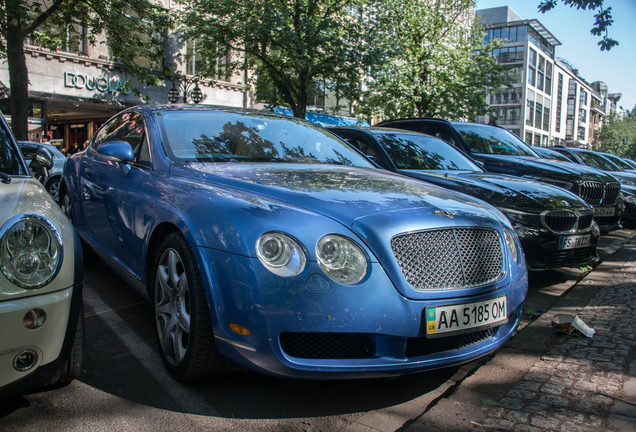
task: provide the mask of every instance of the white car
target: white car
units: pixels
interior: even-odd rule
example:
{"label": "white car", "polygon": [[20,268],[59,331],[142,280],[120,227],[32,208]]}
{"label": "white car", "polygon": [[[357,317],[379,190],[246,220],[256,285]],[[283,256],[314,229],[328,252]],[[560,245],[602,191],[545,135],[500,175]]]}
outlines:
{"label": "white car", "polygon": [[[83,285],[83,267],[81,243],[70,221],[39,181],[32,177],[1,114],[0,116],[0,224],[0,399],[24,393],[62,387],[75,379],[80,374],[84,347],[84,323],[82,293]],[[52,155],[47,149],[40,149],[35,157],[36,163],[31,167],[40,175],[44,175],[52,165]]]}

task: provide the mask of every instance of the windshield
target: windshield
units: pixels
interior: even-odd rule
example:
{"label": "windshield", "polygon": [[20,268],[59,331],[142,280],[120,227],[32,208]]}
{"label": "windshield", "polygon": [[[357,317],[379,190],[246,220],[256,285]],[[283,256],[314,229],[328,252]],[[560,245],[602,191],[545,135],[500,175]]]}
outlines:
{"label": "windshield", "polygon": [[592,167],[603,170],[608,171],[622,171],[617,166],[607,159],[597,154],[590,152],[579,152],[578,155],[585,164]]}
{"label": "windshield", "polygon": [[613,155],[607,154],[603,155],[616,165],[623,170],[633,170],[633,168],[629,164],[618,157]]}
{"label": "windshield", "polygon": [[495,154],[532,157],[539,157],[527,144],[520,140],[517,136],[502,128],[478,124],[460,123],[453,124],[467,144],[471,152],[485,154]]}
{"label": "windshield", "polygon": [[268,162],[335,164],[373,168],[371,164],[352,147],[337,138],[329,132],[310,123],[292,118],[284,118],[258,113],[237,113],[213,111],[165,111],[158,116],[163,137],[164,149],[168,157],[175,162],[231,162],[235,163]]}
{"label": "windshield", "polygon": [[569,162],[573,162],[565,156],[561,154],[554,151],[543,149],[533,149],[534,151],[538,153],[541,158],[549,159],[554,160]]}
{"label": "windshield", "polygon": [[0,123],[0,172],[9,175],[29,175],[23,171],[22,163],[20,163],[19,154],[11,144],[11,139],[9,133],[4,126]]}
{"label": "windshield", "polygon": [[398,169],[413,170],[463,170],[477,172],[483,172],[478,166],[450,145],[439,139],[422,135],[392,133],[375,134],[377,140],[384,149]]}

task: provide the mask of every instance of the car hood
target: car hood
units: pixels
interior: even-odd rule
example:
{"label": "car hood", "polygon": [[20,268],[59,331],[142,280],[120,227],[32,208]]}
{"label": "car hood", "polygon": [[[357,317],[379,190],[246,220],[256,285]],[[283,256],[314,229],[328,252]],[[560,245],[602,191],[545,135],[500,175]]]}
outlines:
{"label": "car hood", "polygon": [[534,177],[550,177],[561,181],[572,182],[588,181],[607,182],[616,182],[616,179],[610,175],[597,169],[578,164],[573,164],[568,162],[530,157],[525,157],[504,155],[474,154],[475,158],[487,164],[503,165],[516,170],[515,175],[523,176],[528,175]]}
{"label": "car hood", "polygon": [[180,175],[197,180],[229,186],[273,199],[327,216],[349,227],[359,218],[377,214],[417,209],[417,214],[429,214],[435,211],[450,211],[459,216],[456,220],[460,220],[462,216],[469,218],[494,219],[507,224],[506,220],[481,201],[428,184],[385,171],[333,165],[295,164],[270,164],[192,163],[180,166],[172,165],[170,172],[174,175]]}
{"label": "car hood", "polygon": [[511,176],[494,174],[456,171],[434,171],[412,170],[401,170],[400,173],[436,184],[440,186],[465,193],[483,200],[494,206],[529,211],[541,211],[551,209],[571,209],[589,206],[577,196],[563,189],[538,182]]}

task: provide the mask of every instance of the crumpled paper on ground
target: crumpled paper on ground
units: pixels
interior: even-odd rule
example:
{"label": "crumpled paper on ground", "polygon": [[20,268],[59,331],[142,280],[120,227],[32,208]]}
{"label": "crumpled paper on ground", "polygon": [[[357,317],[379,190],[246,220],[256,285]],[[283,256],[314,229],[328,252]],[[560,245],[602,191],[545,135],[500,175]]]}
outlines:
{"label": "crumpled paper on ground", "polygon": [[571,315],[565,314],[558,314],[553,317],[551,323],[552,326],[557,333],[564,334],[571,334],[574,329],[579,331],[587,337],[591,338],[595,334],[595,330],[586,325],[578,316]]}

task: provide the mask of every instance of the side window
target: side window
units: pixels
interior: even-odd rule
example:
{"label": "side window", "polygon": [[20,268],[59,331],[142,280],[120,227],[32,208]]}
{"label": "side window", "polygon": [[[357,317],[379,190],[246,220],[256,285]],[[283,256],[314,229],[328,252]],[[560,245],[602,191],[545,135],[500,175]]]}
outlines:
{"label": "side window", "polygon": [[573,162],[578,163],[578,162],[575,157],[575,156],[567,152],[558,152],[563,155],[569,159]]}
{"label": "side window", "polygon": [[145,134],[139,147],[139,151],[135,153],[135,161],[140,164],[146,166],[150,167],[151,163],[148,144]]}
{"label": "side window", "polygon": [[421,128],[420,122],[416,121],[398,121],[400,122],[396,122],[389,124],[385,126],[388,127],[406,130],[419,132]]}
{"label": "side window", "polygon": [[112,141],[121,140],[129,142],[136,154],[140,153],[140,147],[144,138],[144,123],[142,114],[134,112],[127,112],[114,118],[101,128],[97,134],[92,146],[96,149],[101,145],[107,142]]}
{"label": "side window", "polygon": [[423,124],[421,132],[441,139],[457,147],[457,145],[451,134],[449,130],[443,126],[439,125],[431,124]]}

